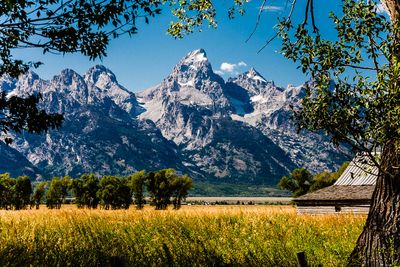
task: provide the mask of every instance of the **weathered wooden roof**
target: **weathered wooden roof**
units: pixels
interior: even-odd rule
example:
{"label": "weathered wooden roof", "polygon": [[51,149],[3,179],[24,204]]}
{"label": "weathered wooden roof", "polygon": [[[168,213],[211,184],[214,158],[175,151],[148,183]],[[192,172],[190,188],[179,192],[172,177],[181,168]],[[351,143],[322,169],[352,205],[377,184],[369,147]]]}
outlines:
{"label": "weathered wooden roof", "polygon": [[375,186],[373,185],[333,185],[304,195],[294,199],[294,202],[298,203],[302,203],[309,202],[307,203],[316,202],[352,202],[356,201],[363,202],[368,202],[371,200],[373,191]]}
{"label": "weathered wooden roof", "polygon": [[378,168],[374,166],[370,160],[366,156],[360,155],[354,158],[346,169],[335,183],[335,185],[375,185],[378,172]]}

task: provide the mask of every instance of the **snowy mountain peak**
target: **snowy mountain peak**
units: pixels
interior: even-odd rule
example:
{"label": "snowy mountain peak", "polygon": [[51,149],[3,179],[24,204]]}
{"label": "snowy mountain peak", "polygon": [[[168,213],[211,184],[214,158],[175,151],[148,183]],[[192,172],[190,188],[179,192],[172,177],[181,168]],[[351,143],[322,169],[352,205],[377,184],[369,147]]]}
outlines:
{"label": "snowy mountain peak", "polygon": [[15,92],[16,94],[18,90],[18,95],[26,97],[30,95],[41,91],[42,86],[41,85],[42,81],[36,73],[30,70],[29,71],[19,76],[18,80],[15,84],[16,88]]}
{"label": "snowy mountain peak", "polygon": [[[213,181],[225,181],[272,184],[295,167],[305,166],[315,171],[330,169],[341,159],[335,149],[331,149],[320,135],[305,134],[298,137],[290,120],[291,114],[290,106],[300,106],[301,95],[304,91],[304,86],[281,88],[266,80],[254,69],[226,81],[213,72],[204,50],[198,49],[186,55],[160,84],[138,94],[139,104],[134,94],[119,84],[112,72],[102,65],[95,66],[82,75],[67,69],[49,81],[43,80],[32,72],[15,79],[0,76],[0,90],[13,90],[9,93],[21,95],[41,92],[43,97],[41,105],[47,111],[65,113],[65,119],[62,129],[55,131],[50,131],[45,135],[22,135],[16,136],[11,155],[20,153],[32,170],[36,166],[44,175],[55,176],[67,174],[77,176],[85,172],[124,175],[139,169],[150,168],[158,169],[172,167],[189,173],[194,178]],[[11,169],[7,165],[5,170],[0,159],[0,173]],[[21,165],[14,164],[11,170]],[[0,155],[4,154],[0,145]],[[19,163],[23,161],[15,157]]]}
{"label": "snowy mountain peak", "polygon": [[208,62],[208,59],[206,53],[204,49],[197,49],[187,54],[184,58],[182,62],[183,63],[190,64],[202,62]]}
{"label": "snowy mountain peak", "polygon": [[117,81],[114,73],[113,72],[102,65],[96,65],[88,70],[84,75],[84,77],[85,81],[94,84],[98,87],[105,87],[106,84],[113,83],[117,83]]}
{"label": "snowy mountain peak", "polygon": [[81,77],[78,73],[71,69],[67,69],[69,68],[62,70],[59,76],[66,77]]}
{"label": "snowy mountain peak", "polygon": [[38,74],[37,74],[31,70],[28,70],[27,72],[21,75],[22,79],[24,79],[30,81],[34,81],[39,79],[39,78]]}
{"label": "snowy mountain peak", "polygon": [[222,87],[224,83],[222,78],[214,73],[210,63],[207,58],[206,53],[202,48],[189,53],[176,65],[169,76],[165,78],[161,85],[160,91],[179,92],[187,89],[191,91],[195,90],[198,92],[190,92],[190,95],[197,94],[200,92],[206,95],[202,98],[207,98],[207,105],[210,105],[209,97],[216,99],[220,97],[222,93]]}
{"label": "snowy mountain peak", "polygon": [[178,76],[182,76],[180,74],[196,75],[196,73],[203,73],[203,75],[209,76],[213,73],[211,65],[209,61],[208,60],[206,53],[203,49],[198,49],[189,53],[175,66],[172,74],[178,74]]}
{"label": "snowy mountain peak", "polygon": [[124,110],[130,114],[140,113],[140,109],[138,106],[135,95],[119,84],[114,73],[103,65],[96,65],[88,70],[84,75],[84,79],[92,95],[94,95],[99,99],[109,98],[117,105]]}
{"label": "snowy mountain peak", "polygon": [[57,91],[57,88],[68,91],[75,91],[79,92],[83,90],[84,91],[86,91],[86,86],[82,76],[78,74],[78,73],[71,69],[63,69],[59,75],[53,77],[53,78],[50,82],[51,85],[44,90],[48,91]]}
{"label": "snowy mountain peak", "polygon": [[253,68],[252,68],[247,72],[245,73],[247,77],[247,78],[259,81],[266,83],[267,83],[266,79],[258,72]]}

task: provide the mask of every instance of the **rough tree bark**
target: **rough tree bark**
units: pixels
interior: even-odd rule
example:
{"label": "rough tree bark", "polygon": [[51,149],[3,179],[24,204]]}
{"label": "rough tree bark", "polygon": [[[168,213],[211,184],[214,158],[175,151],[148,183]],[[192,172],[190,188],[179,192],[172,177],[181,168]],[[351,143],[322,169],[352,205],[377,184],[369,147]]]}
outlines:
{"label": "rough tree bark", "polygon": [[394,264],[400,262],[400,209],[399,205],[400,201],[400,152],[397,144],[393,141],[389,141],[382,151],[381,158],[381,168],[383,171],[379,172],[373,197],[370,211],[364,228],[357,242],[357,244],[349,259],[349,266],[394,266]]}
{"label": "rough tree bark", "polygon": [[[400,165],[400,142],[395,140],[390,140],[383,148],[381,155],[380,170],[378,174],[375,190],[373,194],[372,203],[365,226],[349,259],[348,266],[397,266],[400,262]],[[385,6],[390,16],[391,22],[394,24],[398,23],[400,18],[400,0],[381,0],[380,2]],[[393,52],[395,53],[394,60],[400,59],[400,51],[395,48]],[[395,33],[396,38],[395,42],[400,42],[400,35]],[[398,82],[394,82],[393,86],[399,86]]]}
{"label": "rough tree bark", "polygon": [[390,16],[392,23],[396,23],[398,21],[400,12],[400,1],[398,0],[380,0],[381,4],[385,6]]}

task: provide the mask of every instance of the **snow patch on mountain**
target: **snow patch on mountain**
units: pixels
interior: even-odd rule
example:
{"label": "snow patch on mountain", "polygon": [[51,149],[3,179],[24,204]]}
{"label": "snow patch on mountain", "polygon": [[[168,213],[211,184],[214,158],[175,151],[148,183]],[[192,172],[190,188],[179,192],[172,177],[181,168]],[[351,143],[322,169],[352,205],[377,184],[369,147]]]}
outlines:
{"label": "snow patch on mountain", "polygon": [[182,61],[183,64],[192,65],[201,62],[208,62],[208,59],[206,53],[203,49],[197,49],[187,54],[187,55]]}
{"label": "snow patch on mountain", "polygon": [[267,83],[267,82],[264,77],[263,77],[253,68],[251,68],[246,74],[246,75],[248,78],[253,80],[262,82]]}
{"label": "snow patch on mountain", "polygon": [[40,107],[52,112],[65,113],[65,121],[61,129],[40,135],[26,134],[15,136],[11,155],[25,157],[36,168],[47,175],[78,175],[84,172],[94,172],[98,174],[126,174],[141,169],[173,167],[200,179],[216,180],[243,183],[263,183],[275,185],[276,181],[296,167],[307,166],[313,171],[332,170],[343,160],[321,135],[307,133],[299,136],[291,120],[291,106],[298,107],[305,94],[304,86],[289,86],[285,89],[277,86],[253,69],[225,82],[219,75],[215,74],[204,50],[199,49],[187,54],[161,83],[135,95],[119,84],[114,74],[104,66],[95,66],[82,75],[67,68],[50,80],[43,80],[31,71],[15,80],[4,75],[0,80],[1,91],[8,90],[10,95],[27,96],[38,92],[44,96]]}
{"label": "snow patch on mountain", "polygon": [[105,97],[109,97],[112,101],[128,113],[133,115],[138,114],[143,111],[139,107],[135,95],[119,84],[113,72],[101,65],[97,65],[88,70],[84,75],[84,79],[90,91],[94,92],[96,94],[97,98],[101,99]]}
{"label": "snow patch on mountain", "polygon": [[299,108],[302,100],[305,96],[305,85],[296,86],[288,85],[286,89],[278,87],[272,82],[268,82],[253,69],[227,81],[231,89],[227,92],[234,98],[242,100],[241,106],[245,106],[243,94],[235,93],[240,89],[244,89],[247,94],[247,104],[252,107],[252,111],[244,113],[236,108],[237,104],[235,101],[231,101],[235,107],[235,112],[230,114],[231,119],[245,123],[261,130],[265,135],[269,137],[285,151],[290,155],[290,157],[298,166],[307,168],[314,172],[329,171],[335,170],[343,161],[347,159],[343,152],[345,148],[337,148],[330,144],[328,138],[318,134],[308,132],[298,133],[292,118],[293,114],[292,107]]}

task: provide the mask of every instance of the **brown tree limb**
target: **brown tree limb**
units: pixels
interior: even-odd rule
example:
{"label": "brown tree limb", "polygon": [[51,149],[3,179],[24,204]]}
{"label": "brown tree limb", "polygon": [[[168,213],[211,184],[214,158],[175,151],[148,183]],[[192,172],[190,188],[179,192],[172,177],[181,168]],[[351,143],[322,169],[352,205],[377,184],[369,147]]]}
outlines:
{"label": "brown tree limb", "polygon": [[[267,41],[257,52],[258,55],[262,50],[263,50],[274,40],[278,37],[281,32],[279,30],[275,35],[268,40]],[[292,15],[294,11],[294,6],[295,8],[296,2],[298,0],[292,0],[291,7],[291,8],[286,19],[287,22],[291,20]]]}
{"label": "brown tree limb", "polygon": [[263,0],[263,2],[260,8],[257,18],[255,26],[249,37],[247,38],[245,42],[247,43],[249,41],[256,31],[259,25],[261,16],[262,13],[266,3],[266,0]]}

